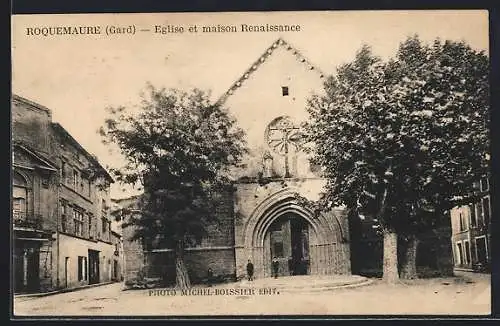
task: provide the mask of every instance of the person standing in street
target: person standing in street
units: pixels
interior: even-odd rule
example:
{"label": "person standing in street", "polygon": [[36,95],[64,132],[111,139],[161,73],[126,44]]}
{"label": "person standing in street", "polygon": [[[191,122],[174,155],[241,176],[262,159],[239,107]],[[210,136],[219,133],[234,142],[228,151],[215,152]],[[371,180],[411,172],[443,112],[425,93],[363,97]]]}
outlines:
{"label": "person standing in street", "polygon": [[273,277],[276,278],[278,277],[279,266],[279,262],[277,258],[278,257],[273,257],[272,263]]}
{"label": "person standing in street", "polygon": [[254,279],[254,266],[250,259],[249,261],[248,259],[247,267],[246,265],[248,281],[253,281]]}
{"label": "person standing in street", "polygon": [[211,287],[212,287],[214,279],[213,281],[213,272],[212,268],[208,268],[207,274],[207,278],[208,286]]}

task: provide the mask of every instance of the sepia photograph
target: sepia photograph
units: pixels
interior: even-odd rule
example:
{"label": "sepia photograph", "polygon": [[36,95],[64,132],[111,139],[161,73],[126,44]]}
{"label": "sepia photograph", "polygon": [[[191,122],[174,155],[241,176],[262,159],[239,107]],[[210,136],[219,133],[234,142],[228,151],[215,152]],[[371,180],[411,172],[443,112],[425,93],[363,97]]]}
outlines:
{"label": "sepia photograph", "polygon": [[12,91],[11,102],[11,318],[109,317],[326,316],[489,316],[491,312],[491,195],[489,15],[487,10],[430,10],[350,11],[63,14],[16,14],[11,16]]}

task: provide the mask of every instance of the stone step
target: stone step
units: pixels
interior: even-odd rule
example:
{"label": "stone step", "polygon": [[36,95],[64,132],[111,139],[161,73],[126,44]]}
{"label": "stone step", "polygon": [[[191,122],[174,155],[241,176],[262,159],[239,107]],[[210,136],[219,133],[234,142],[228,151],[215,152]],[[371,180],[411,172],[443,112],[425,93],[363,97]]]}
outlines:
{"label": "stone step", "polygon": [[354,288],[358,287],[365,286],[372,284],[374,282],[371,280],[364,280],[364,281],[348,284],[343,284],[326,286],[320,287],[298,288],[280,289],[279,291],[283,292],[284,293],[313,293],[330,291],[338,289],[350,288]]}
{"label": "stone step", "polygon": [[234,288],[273,288],[283,292],[314,292],[332,290],[332,289],[367,285],[373,282],[365,277],[354,275],[355,276],[337,277],[326,278],[324,277],[316,278],[312,276],[302,277],[284,277],[276,279],[270,278],[262,279],[251,282],[245,281],[238,284],[227,285]]}

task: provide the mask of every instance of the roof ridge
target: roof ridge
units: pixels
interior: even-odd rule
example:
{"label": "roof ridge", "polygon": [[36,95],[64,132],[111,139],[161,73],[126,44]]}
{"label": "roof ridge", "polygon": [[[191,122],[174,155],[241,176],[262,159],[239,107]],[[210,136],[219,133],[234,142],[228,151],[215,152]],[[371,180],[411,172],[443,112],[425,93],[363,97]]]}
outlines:
{"label": "roof ridge", "polygon": [[36,102],[19,95],[12,93],[11,99],[12,101],[16,100],[24,103],[39,109],[45,111],[50,115],[52,115],[52,111],[47,107]]}
{"label": "roof ridge", "polygon": [[279,46],[285,47],[289,51],[293,51],[293,55],[301,62],[309,67],[310,70],[315,70],[320,74],[320,78],[324,78],[325,76],[324,72],[311,63],[303,54],[288,42],[281,37],[278,38],[278,39],[271,43],[271,45],[267,47],[265,51],[257,60],[253,62],[250,66],[236,81],[232,83],[231,87],[223,94],[219,98],[215,103],[220,104],[224,103],[229,96],[233,94],[235,90],[241,86],[245,80],[249,78],[251,74],[257,70],[266,60],[268,56],[269,57],[273,54],[275,49]]}
{"label": "roof ridge", "polygon": [[77,147],[90,162],[92,164],[102,171],[108,179],[114,183],[114,180],[110,174],[107,170],[98,159],[96,155],[89,153],[86,148],[83,147],[64,127],[61,123],[55,122],[51,122],[52,127],[56,132],[58,128],[63,134],[66,137],[71,141],[73,145]]}

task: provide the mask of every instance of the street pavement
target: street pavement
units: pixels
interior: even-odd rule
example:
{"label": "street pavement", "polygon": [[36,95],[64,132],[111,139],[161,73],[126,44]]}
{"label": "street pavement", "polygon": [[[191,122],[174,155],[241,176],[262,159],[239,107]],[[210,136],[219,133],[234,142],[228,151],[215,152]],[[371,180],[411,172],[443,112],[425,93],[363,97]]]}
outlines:
{"label": "street pavement", "polygon": [[[452,278],[421,279],[390,286],[377,279],[369,285],[347,288],[326,289],[322,291],[309,291],[306,285],[303,291],[288,292],[282,286],[273,290],[272,279],[265,281],[266,287],[257,286],[251,294],[248,284],[221,285],[209,288],[205,287],[196,287],[187,295],[163,289],[122,291],[122,284],[116,283],[93,288],[42,297],[15,297],[14,302],[14,316],[131,316],[246,315],[254,316],[271,315],[423,315],[489,315],[491,310],[491,297],[490,276],[486,274],[460,273],[458,277]],[[275,281],[283,283],[281,279]]]}

